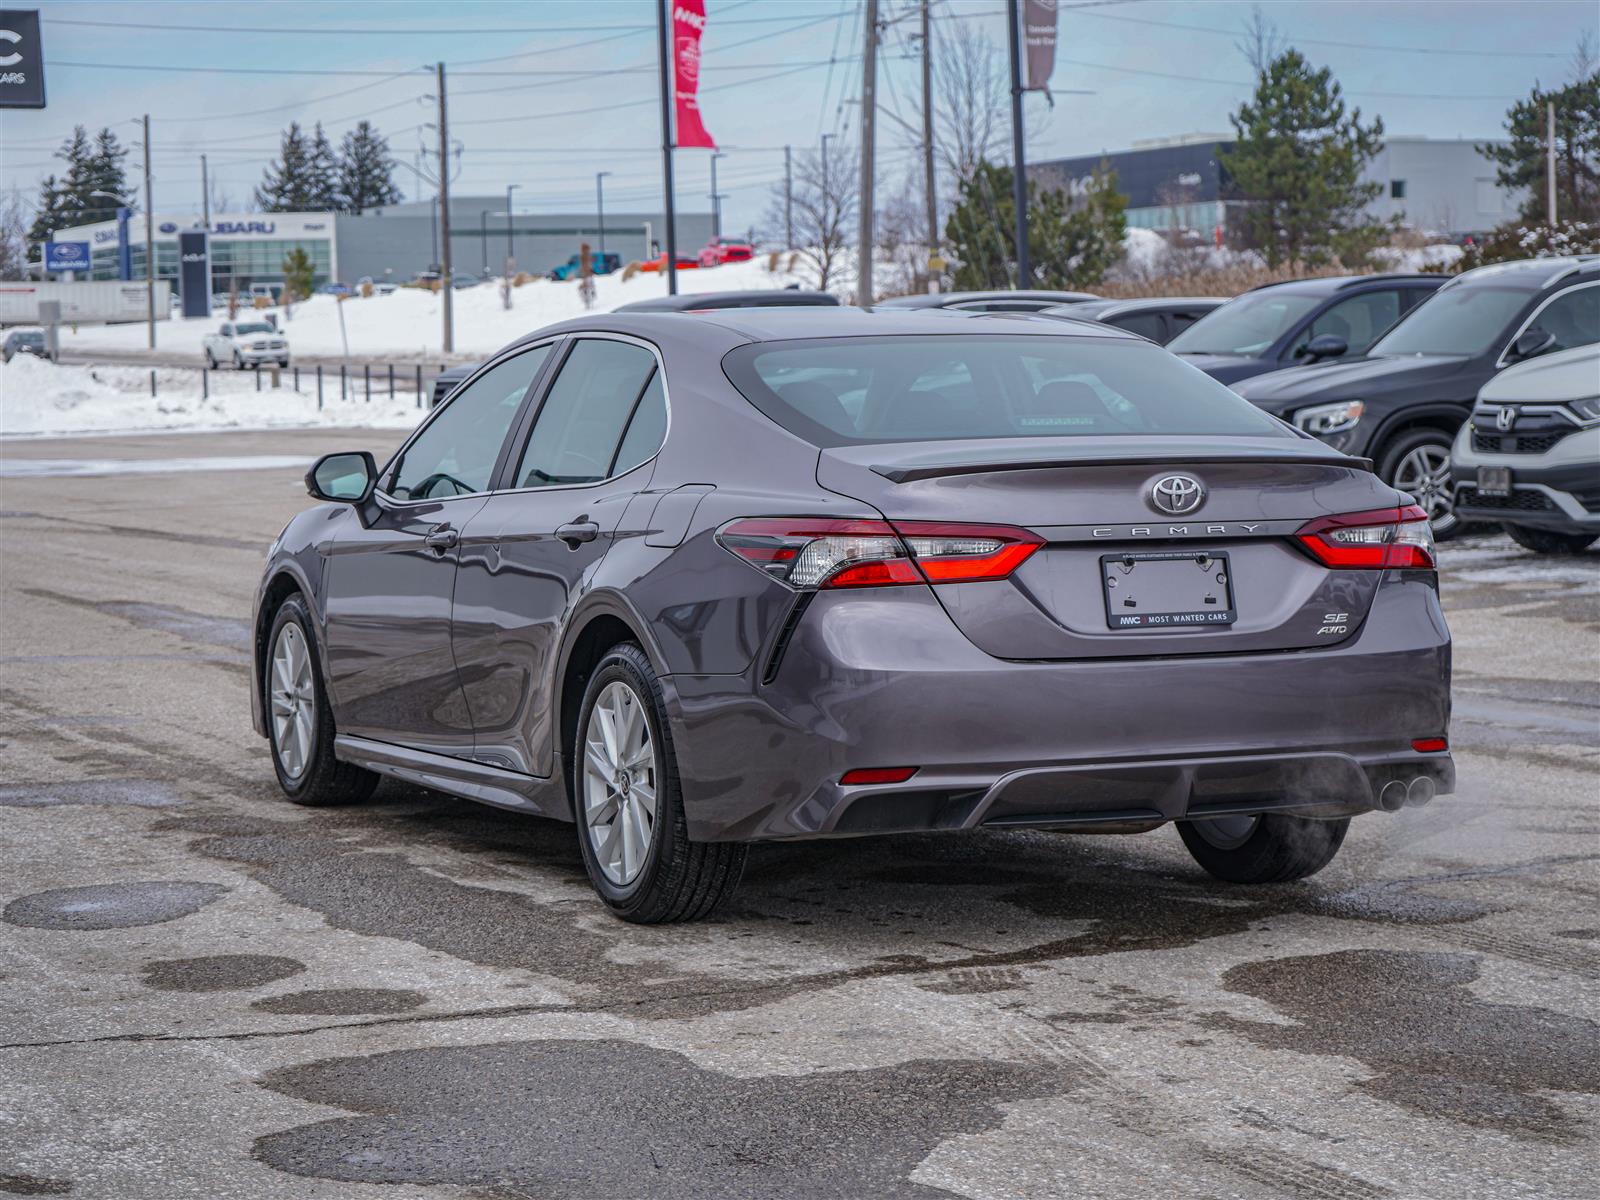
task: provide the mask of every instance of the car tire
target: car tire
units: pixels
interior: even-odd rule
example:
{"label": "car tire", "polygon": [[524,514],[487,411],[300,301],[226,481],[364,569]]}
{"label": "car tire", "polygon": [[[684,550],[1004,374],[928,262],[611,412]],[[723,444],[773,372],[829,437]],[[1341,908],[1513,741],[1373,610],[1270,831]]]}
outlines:
{"label": "car tire", "polygon": [[1464,523],[1454,512],[1455,485],[1450,477],[1450,454],[1454,438],[1452,433],[1428,427],[1403,432],[1387,444],[1378,458],[1377,472],[1382,479],[1402,491],[1410,492],[1429,514],[1435,541],[1443,541],[1455,537],[1462,531]]}
{"label": "car tire", "polygon": [[1306,878],[1320,871],[1333,859],[1343,842],[1350,819],[1319,820],[1269,812],[1248,818],[1212,818],[1207,820],[1178,822],[1178,829],[1184,844],[1199,865],[1215,878],[1234,883],[1257,884],[1287,882]]}
{"label": "car tire", "polygon": [[1569,555],[1581,553],[1600,538],[1600,534],[1569,534],[1516,525],[1504,524],[1501,529],[1518,545],[1533,552],[1549,555]]}
{"label": "car tire", "polygon": [[673,745],[659,680],[646,654],[634,643],[621,643],[605,654],[589,678],[577,723],[568,778],[581,854],[592,885],[615,917],[635,923],[654,924],[698,920],[710,915],[732,895],[742,874],[747,849],[743,844],[694,842],[688,836]]}
{"label": "car tire", "polygon": [[285,599],[276,612],[268,634],[262,684],[263,701],[274,768],[280,785],[288,799],[299,805],[318,807],[358,803],[370,797],[380,778],[374,773],[334,758],[336,728],[322,675],[320,656],[305,600],[296,592]]}

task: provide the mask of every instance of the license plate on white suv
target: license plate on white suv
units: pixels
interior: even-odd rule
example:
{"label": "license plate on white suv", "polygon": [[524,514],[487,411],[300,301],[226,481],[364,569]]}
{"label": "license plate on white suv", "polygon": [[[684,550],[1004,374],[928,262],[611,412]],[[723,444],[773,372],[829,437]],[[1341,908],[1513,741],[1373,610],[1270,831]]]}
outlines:
{"label": "license plate on white suv", "polygon": [[1510,467],[1479,467],[1477,479],[1477,490],[1480,495],[1503,497],[1510,496],[1512,489],[1512,476]]}

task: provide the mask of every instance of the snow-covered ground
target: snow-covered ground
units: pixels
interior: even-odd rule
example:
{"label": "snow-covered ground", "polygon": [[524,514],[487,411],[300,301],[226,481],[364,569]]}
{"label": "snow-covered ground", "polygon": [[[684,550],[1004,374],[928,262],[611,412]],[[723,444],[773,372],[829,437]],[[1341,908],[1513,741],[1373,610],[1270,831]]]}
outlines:
{"label": "snow-covered ground", "polygon": [[[294,306],[292,315],[272,308],[294,354],[336,357],[348,356],[357,360],[381,357],[399,361],[439,362],[442,340],[442,296],[404,287],[387,296],[353,297],[342,302],[324,294]],[[512,291],[513,309],[504,310],[499,285],[491,283],[453,292],[455,344],[458,355],[483,356],[538,328],[592,311],[605,313],[623,304],[666,294],[666,280],[658,273],[641,273],[624,282],[619,273],[597,278],[594,310],[585,310],[576,281],[533,280]],[[679,292],[775,289],[803,282],[798,274],[767,271],[765,255],[752,261],[678,273]],[[143,351],[148,347],[145,324],[64,328],[61,337],[63,351]],[[202,361],[202,338],[227,318],[220,311],[207,318],[158,322],[157,346],[164,351],[192,355],[197,366]],[[241,310],[241,316],[260,316],[254,310]]]}
{"label": "snow-covered ground", "polygon": [[336,386],[326,391],[324,407],[319,411],[315,391],[303,380],[300,394],[287,387],[256,391],[253,375],[210,372],[209,397],[203,396],[199,371],[157,370],[157,396],[151,397],[149,369],[100,366],[63,366],[20,354],[9,363],[0,364],[0,437],[121,433],[162,430],[200,430],[330,426],[408,428],[422,415],[413,397],[338,400]]}

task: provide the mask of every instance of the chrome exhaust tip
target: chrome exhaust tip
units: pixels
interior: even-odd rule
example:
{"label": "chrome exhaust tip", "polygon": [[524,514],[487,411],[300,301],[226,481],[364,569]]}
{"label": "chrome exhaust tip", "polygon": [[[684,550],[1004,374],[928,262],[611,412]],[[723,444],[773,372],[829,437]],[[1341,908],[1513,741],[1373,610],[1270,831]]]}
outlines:
{"label": "chrome exhaust tip", "polygon": [[1430,802],[1436,794],[1437,789],[1434,780],[1427,776],[1419,776],[1411,781],[1406,790],[1405,803],[1409,806],[1423,806]]}
{"label": "chrome exhaust tip", "polygon": [[1400,780],[1396,779],[1386,783],[1380,791],[1377,799],[1378,805],[1383,811],[1392,813],[1400,810],[1407,803],[1408,791],[1406,783]]}

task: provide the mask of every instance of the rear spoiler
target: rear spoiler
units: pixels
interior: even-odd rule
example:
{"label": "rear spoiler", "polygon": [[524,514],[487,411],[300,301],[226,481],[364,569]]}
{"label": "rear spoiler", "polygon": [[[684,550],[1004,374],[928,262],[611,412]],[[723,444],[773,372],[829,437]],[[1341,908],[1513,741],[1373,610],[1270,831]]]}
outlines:
{"label": "rear spoiler", "polygon": [[[1171,455],[1153,456],[1117,456],[1101,457],[1085,456],[951,459],[910,466],[873,464],[869,469],[896,484],[925,479],[967,474],[1055,468],[1115,466],[1133,465],[1172,466],[1175,461]],[[1373,460],[1344,454],[1330,449],[1327,454],[1245,454],[1221,452],[1186,454],[1181,461],[1185,466],[1203,463],[1268,463],[1326,465],[1373,472]]]}

